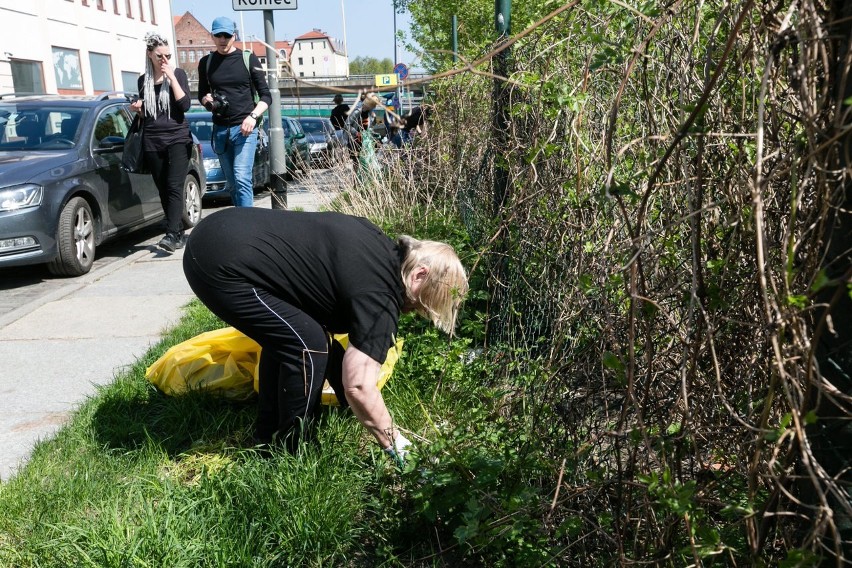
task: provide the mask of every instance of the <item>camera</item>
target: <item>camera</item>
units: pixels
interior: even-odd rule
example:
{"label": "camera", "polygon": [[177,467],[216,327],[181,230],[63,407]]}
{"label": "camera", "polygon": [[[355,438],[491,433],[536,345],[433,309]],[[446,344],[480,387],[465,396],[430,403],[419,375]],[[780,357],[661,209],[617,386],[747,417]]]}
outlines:
{"label": "camera", "polygon": [[205,108],[211,111],[214,115],[223,116],[227,114],[229,109],[229,102],[223,94],[213,93],[212,95],[213,101],[205,105]]}

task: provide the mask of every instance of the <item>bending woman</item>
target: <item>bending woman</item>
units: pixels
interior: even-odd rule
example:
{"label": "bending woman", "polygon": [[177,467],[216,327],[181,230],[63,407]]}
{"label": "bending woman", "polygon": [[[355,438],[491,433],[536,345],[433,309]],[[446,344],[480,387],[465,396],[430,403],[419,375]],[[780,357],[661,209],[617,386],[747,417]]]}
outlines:
{"label": "bending woman", "polygon": [[[260,344],[258,417],[255,431],[258,444],[281,440],[289,450],[295,450],[318,406],[327,366],[336,367],[341,379],[335,389],[385,451],[399,459],[409,443],[395,428],[376,383],[388,350],[394,344],[400,313],[416,310],[449,334],[453,331],[459,307],[468,287],[465,270],[450,245],[403,236],[395,242],[365,219],[332,212],[313,213],[251,208],[230,208],[212,214],[200,222],[189,238],[183,261],[185,275],[196,296],[216,315]],[[349,333],[349,343],[341,362],[330,362],[328,333]]]}

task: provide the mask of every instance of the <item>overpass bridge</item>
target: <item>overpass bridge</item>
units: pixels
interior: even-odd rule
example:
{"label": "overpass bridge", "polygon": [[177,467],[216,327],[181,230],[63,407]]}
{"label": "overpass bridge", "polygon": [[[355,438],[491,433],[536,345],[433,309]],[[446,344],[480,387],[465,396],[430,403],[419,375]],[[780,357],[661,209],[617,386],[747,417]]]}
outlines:
{"label": "overpass bridge", "polygon": [[[396,86],[375,87],[375,75],[351,75],[347,77],[278,77],[278,85],[283,109],[291,108],[295,106],[319,106],[330,109],[333,105],[332,100],[335,94],[340,93],[344,95],[344,101],[348,104],[359,91],[374,91],[381,95],[387,95],[396,91]],[[399,85],[403,109],[418,104],[427,90],[431,76],[426,74],[411,74]],[[197,101],[197,81],[190,80],[191,99]]]}

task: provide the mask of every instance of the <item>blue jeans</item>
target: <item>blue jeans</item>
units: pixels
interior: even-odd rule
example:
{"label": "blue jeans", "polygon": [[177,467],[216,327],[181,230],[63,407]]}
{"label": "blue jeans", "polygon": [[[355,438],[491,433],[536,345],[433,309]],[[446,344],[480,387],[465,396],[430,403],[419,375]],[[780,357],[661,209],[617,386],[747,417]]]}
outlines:
{"label": "blue jeans", "polygon": [[256,128],[249,136],[244,136],[240,131],[240,125],[228,127],[214,125],[213,140],[213,149],[219,158],[221,167],[226,179],[226,184],[230,189],[232,204],[237,207],[253,207],[253,165],[258,138],[258,132]]}

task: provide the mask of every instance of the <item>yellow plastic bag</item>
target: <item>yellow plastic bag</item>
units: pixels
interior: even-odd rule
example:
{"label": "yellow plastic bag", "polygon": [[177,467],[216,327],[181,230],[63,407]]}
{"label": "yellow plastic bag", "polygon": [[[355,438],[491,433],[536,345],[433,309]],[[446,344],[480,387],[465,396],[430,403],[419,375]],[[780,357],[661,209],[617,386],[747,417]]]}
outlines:
{"label": "yellow plastic bag", "polygon": [[146,378],[167,395],[175,395],[191,390],[209,390],[233,400],[246,400],[255,395],[260,351],[260,345],[232,327],[226,327],[221,329],[203,333],[172,347],[146,370]]}
{"label": "yellow plastic bag", "polygon": [[[228,399],[243,401],[252,397],[258,390],[258,368],[261,346],[231,326],[201,334],[170,348],[146,370],[146,378],[166,395],[175,395],[191,390],[203,390],[212,391]],[[390,377],[402,350],[403,340],[399,339],[389,350],[376,384],[381,389]],[[332,387],[325,381],[320,403],[327,405],[339,405]],[[344,349],[348,347],[348,334],[336,334],[332,338],[342,345]]]}

